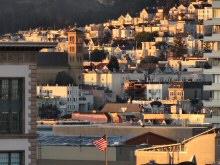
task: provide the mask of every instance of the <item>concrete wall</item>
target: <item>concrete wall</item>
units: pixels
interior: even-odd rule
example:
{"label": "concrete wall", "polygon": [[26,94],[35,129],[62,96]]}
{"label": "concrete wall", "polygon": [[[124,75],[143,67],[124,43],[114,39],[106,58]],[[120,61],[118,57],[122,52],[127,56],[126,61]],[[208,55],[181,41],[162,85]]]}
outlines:
{"label": "concrete wall", "polygon": [[215,141],[216,145],[216,160],[220,160],[220,135],[216,136],[216,143]]}
{"label": "concrete wall", "polygon": [[215,140],[216,134],[206,134],[192,140],[185,145],[185,149],[187,153],[191,156],[195,155],[196,157],[197,165],[211,164],[215,162]]}
{"label": "concrete wall", "polygon": [[51,81],[53,81],[54,83],[57,74],[59,73],[57,72],[67,71],[65,72],[69,73],[69,69],[66,67],[54,67],[56,68],[52,67],[38,67],[37,70],[36,79],[37,77],[37,83],[41,85],[45,85],[49,83]]}
{"label": "concrete wall", "polygon": [[43,93],[43,91],[40,92],[40,90],[46,90],[49,91],[47,90],[51,91],[50,90],[53,92],[48,95],[51,96],[59,96],[65,98],[67,98],[67,93],[68,87],[66,86],[37,86],[37,93],[38,97],[40,95],[44,95],[42,96],[46,95],[47,97],[47,94]]}
{"label": "concrete wall", "polygon": [[[82,160],[78,161],[70,160],[72,161],[66,160],[38,160],[38,165],[104,165],[105,163],[105,161],[93,161],[89,160],[88,162],[88,160],[86,161]],[[135,162],[121,161],[108,161],[108,165],[135,165]]]}
{"label": "concrete wall", "polygon": [[169,126],[163,127],[158,127],[150,126],[146,127],[132,126],[85,126],[66,126],[56,125],[54,126],[53,127],[53,132],[57,135],[61,135],[59,136],[66,135],[76,135],[95,136],[101,136],[106,133],[110,136],[118,136],[133,137],[144,134],[144,133],[151,132],[171,139],[176,141],[178,140],[180,141],[191,137],[196,134],[200,133],[206,130],[207,130],[207,128],[201,127],[197,128],[189,127],[184,128],[182,127],[167,127]]}
{"label": "concrete wall", "polygon": [[1,139],[0,142],[0,151],[5,151],[3,152],[8,151],[24,151],[24,155],[25,165],[27,165],[31,163],[31,161],[29,157],[31,154],[30,149],[29,151],[30,145],[30,144],[28,140],[29,139]]}
{"label": "concrete wall", "polygon": [[[38,165],[61,165],[59,164],[66,165],[78,164],[83,165],[101,165],[105,164],[105,152],[101,152],[94,146],[80,146],[82,147],[76,146],[40,146],[42,147],[38,147]],[[135,165],[135,159],[134,155],[135,147],[108,147],[108,157],[109,165]]]}
{"label": "concrete wall", "polygon": [[135,152],[137,160],[135,165],[139,165],[147,163],[151,160],[153,160],[157,163],[162,164],[168,164],[170,160],[171,156],[173,158],[174,164],[176,164],[180,162],[189,161],[193,161],[194,156],[196,159],[197,165],[200,165],[211,164],[215,162],[215,142],[216,134],[212,133],[214,134],[206,134],[198,137],[192,140],[185,144],[184,149],[183,151],[177,152],[179,151],[174,152],[156,151],[150,151],[138,150]]}
{"label": "concrete wall", "polygon": [[[89,147],[83,146],[84,147],[70,146],[42,146],[40,150],[38,150],[38,154],[39,154],[38,158],[40,159],[51,160],[87,160],[96,161],[96,160],[100,161],[104,161],[105,159],[105,152],[100,152],[97,147],[91,146],[87,146]],[[116,161],[116,148],[114,147],[109,147],[108,150],[109,153],[108,156],[109,161]]]}

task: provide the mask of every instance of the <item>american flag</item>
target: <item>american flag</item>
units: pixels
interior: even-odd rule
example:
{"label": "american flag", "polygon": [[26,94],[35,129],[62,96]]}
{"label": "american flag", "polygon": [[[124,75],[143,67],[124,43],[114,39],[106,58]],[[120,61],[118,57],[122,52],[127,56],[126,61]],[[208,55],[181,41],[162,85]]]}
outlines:
{"label": "american flag", "polygon": [[107,138],[105,134],[103,137],[99,139],[94,141],[93,144],[101,151],[105,151],[107,147]]}

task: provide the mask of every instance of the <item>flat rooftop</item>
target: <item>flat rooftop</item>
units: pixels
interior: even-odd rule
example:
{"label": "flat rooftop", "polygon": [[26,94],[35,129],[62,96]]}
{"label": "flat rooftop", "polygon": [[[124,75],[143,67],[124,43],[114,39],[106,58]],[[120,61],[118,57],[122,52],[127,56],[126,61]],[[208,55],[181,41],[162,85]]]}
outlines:
{"label": "flat rooftop", "polygon": [[118,137],[123,136],[121,137],[127,136],[131,138],[149,132],[160,135],[173,140],[177,141],[177,139],[179,140],[183,140],[191,137],[207,130],[209,128],[205,127],[192,127],[162,126],[147,126],[143,127],[139,126],[125,126],[114,124],[104,124],[102,125],[85,125],[81,126],[81,125],[76,126],[70,125],[72,126],[66,125],[54,125],[52,128],[53,133],[58,136],[77,136],[81,135],[90,136],[103,136],[103,132],[105,132],[110,136],[114,136]]}
{"label": "flat rooftop", "polygon": [[41,49],[48,48],[52,48],[56,47],[58,43],[56,42],[0,42],[0,51],[40,51]]}
{"label": "flat rooftop", "polygon": [[[83,135],[75,136],[62,136],[54,135],[52,131],[38,131],[38,135],[39,135],[37,140],[38,146],[80,146],[78,145],[87,146],[94,146],[93,141],[98,139],[102,137],[103,136],[87,136]],[[108,144],[111,145],[118,145],[122,144],[125,140],[129,139],[129,137],[125,136],[108,136]]]}

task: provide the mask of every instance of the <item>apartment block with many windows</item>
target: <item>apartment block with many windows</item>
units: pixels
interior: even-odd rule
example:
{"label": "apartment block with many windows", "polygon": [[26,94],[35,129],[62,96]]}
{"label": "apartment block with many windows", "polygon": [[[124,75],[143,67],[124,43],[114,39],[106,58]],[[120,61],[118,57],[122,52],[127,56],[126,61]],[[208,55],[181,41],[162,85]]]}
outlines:
{"label": "apartment block with many windows", "polygon": [[212,112],[211,118],[206,118],[206,122],[212,123],[216,126],[220,126],[220,0],[213,0],[212,6],[213,10],[213,16],[212,20],[208,20],[203,23],[206,27],[210,26],[212,27],[212,31],[211,32],[207,32],[204,37],[204,42],[206,42],[210,45],[212,49],[211,51],[207,51],[204,53],[204,57],[209,58],[209,59],[211,63],[212,67],[211,69],[206,69],[204,70],[204,74],[212,75],[212,85],[210,85],[204,86],[204,90],[213,92],[212,93],[212,97],[207,101],[203,101],[204,107],[208,110]]}

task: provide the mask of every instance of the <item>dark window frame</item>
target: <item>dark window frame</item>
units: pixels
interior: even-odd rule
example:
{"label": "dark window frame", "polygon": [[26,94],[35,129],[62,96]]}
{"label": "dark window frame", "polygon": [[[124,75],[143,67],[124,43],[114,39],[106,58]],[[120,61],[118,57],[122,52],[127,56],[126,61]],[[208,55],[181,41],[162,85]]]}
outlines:
{"label": "dark window frame", "polygon": [[19,165],[24,165],[25,164],[24,151],[0,151],[0,154],[8,154],[8,165],[13,165],[12,162],[13,164],[12,159],[12,154],[19,154]]}
{"label": "dark window frame", "polygon": [[[25,84],[24,78],[19,78],[16,77],[12,78],[0,78],[0,107],[3,107],[5,103],[9,104],[5,106],[5,110],[0,110],[0,121],[1,125],[3,123],[6,125],[8,125],[7,129],[3,130],[2,128],[5,127],[0,128],[0,134],[20,134],[24,133],[24,125],[25,121],[24,114],[24,109],[25,91],[25,87],[24,82]],[[2,84],[3,80],[8,81],[8,89],[5,90],[7,90],[8,98],[4,100],[2,93],[3,89]],[[17,85],[17,89],[14,89],[16,91],[13,91],[13,82],[15,79],[16,80],[18,84]],[[15,129],[13,129],[13,125]],[[18,124],[18,126],[15,125]],[[3,119],[4,117],[4,121]],[[14,117],[14,121],[13,119]]]}

